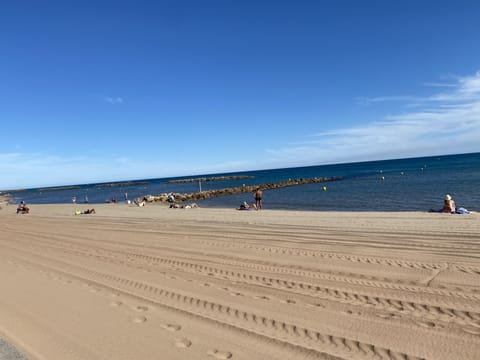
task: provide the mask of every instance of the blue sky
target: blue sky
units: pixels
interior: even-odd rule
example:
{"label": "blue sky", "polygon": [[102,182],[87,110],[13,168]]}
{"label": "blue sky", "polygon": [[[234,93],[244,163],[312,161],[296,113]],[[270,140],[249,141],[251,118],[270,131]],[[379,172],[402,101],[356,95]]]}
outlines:
{"label": "blue sky", "polygon": [[452,1],[292,1],[209,1],[48,1],[2,0],[0,4],[0,169],[0,189],[6,189],[200,174],[480,151],[480,1]]}

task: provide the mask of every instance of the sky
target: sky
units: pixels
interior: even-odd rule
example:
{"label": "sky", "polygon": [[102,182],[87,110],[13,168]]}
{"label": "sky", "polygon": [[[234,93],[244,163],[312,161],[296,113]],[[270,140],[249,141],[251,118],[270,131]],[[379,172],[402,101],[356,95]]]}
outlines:
{"label": "sky", "polygon": [[473,152],[480,152],[480,3],[474,0],[436,1],[394,0],[390,1],[254,0],[49,1],[1,0],[0,8],[0,190],[203,174]]}

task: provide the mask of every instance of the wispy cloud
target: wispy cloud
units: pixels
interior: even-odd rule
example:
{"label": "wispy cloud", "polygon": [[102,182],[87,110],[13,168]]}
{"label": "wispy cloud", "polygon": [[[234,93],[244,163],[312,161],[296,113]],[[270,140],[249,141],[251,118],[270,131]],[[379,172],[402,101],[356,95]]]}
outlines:
{"label": "wispy cloud", "polygon": [[366,97],[360,97],[356,98],[356,103],[363,105],[369,105],[381,102],[401,102],[410,103],[406,106],[418,105],[420,103],[424,104],[431,102],[468,101],[478,99],[480,92],[480,72],[478,72],[472,76],[460,77],[451,77],[455,82],[444,83],[428,82],[424,83],[425,86],[434,87],[449,88],[448,92],[433,94],[430,96],[425,97],[405,95]]}
{"label": "wispy cloud", "polygon": [[442,83],[430,82],[426,82],[422,84],[425,86],[434,87],[457,87],[458,85],[454,83]]}
{"label": "wispy cloud", "polygon": [[[70,184],[127,179],[189,175],[217,172],[280,167],[359,161],[440,154],[472,152],[480,151],[480,72],[473,75],[455,78],[454,86],[434,86],[430,88],[439,91],[423,97],[409,96],[386,96],[370,99],[369,105],[373,106],[384,101],[402,101],[404,112],[396,113],[355,126],[343,128],[336,128],[314,133],[298,141],[267,149],[264,155],[255,153],[255,161],[251,162],[251,156],[246,161],[246,152],[242,149],[238,161],[218,161],[214,155],[200,162],[190,163],[180,160],[159,157],[149,158],[144,155],[136,157],[125,148],[125,153],[110,155],[99,152],[97,156],[55,156],[45,153],[27,154],[19,148],[9,153],[0,153],[0,162],[2,170],[0,189],[16,189],[24,187]],[[122,104],[123,98],[105,98],[105,101],[115,104]],[[408,107],[414,104],[415,108]]]}
{"label": "wispy cloud", "polygon": [[304,141],[288,144],[282,148],[266,150],[274,161],[293,162],[297,159],[303,159],[305,164],[322,163],[331,163],[345,161],[353,161],[427,155],[470,152],[480,151],[480,71],[471,76],[458,77],[454,86],[448,86],[449,90],[444,92],[421,98],[410,96],[389,96],[367,99],[368,104],[384,101],[406,101],[411,101],[417,105],[416,110],[387,116],[379,120],[348,128],[339,128],[314,134]]}
{"label": "wispy cloud", "polygon": [[122,104],[124,101],[125,100],[121,97],[106,97],[105,96],[104,101],[111,104]]}
{"label": "wispy cloud", "polygon": [[355,99],[357,104],[364,105],[369,105],[374,103],[385,102],[406,102],[419,101],[423,101],[423,99],[419,97],[407,96],[381,96],[377,97],[358,97]]}

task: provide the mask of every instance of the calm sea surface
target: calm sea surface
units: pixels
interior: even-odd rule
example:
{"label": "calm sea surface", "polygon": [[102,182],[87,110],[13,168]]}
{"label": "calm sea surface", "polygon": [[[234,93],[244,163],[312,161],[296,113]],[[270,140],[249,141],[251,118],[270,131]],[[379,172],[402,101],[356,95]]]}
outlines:
{"label": "calm sea surface", "polygon": [[[248,175],[254,178],[235,180],[202,182],[202,190],[206,190],[283,181],[290,179],[322,177],[341,177],[341,180],[317,184],[302,185],[264,191],[264,207],[270,209],[329,211],[421,211],[441,208],[444,195],[448,193],[452,195],[457,205],[472,210],[480,211],[480,153],[366,162],[244,172],[224,174],[213,174],[198,176],[203,177],[230,175]],[[86,184],[63,188],[28,189],[11,193],[14,202],[25,201],[30,204],[55,203],[70,203],[73,195],[77,197],[77,203],[82,203],[87,196],[89,203],[102,203],[113,198],[122,201],[126,192],[131,199],[149,194],[153,195],[171,192],[198,192],[198,183],[170,184],[166,183],[174,178],[136,180],[120,186],[107,186],[96,184]],[[199,206],[236,208],[242,201],[253,202],[252,194],[240,194],[198,201]],[[327,185],[327,190],[323,192],[322,187]]]}

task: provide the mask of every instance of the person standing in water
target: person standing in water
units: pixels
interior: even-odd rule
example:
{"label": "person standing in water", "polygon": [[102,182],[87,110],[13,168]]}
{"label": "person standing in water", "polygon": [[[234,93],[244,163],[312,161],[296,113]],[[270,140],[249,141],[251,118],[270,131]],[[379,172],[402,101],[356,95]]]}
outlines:
{"label": "person standing in water", "polygon": [[255,205],[257,210],[258,210],[262,209],[263,203],[262,197],[263,195],[261,190],[259,189],[261,188],[257,188],[255,192],[254,193]]}

